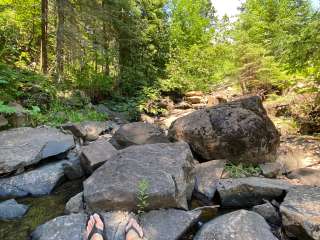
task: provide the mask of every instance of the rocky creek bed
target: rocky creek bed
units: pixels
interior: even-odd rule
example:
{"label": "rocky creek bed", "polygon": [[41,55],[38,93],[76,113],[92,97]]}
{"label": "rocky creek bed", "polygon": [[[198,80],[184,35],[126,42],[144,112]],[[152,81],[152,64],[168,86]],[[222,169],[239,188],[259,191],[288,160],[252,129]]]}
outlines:
{"label": "rocky creek bed", "polygon": [[[189,239],[204,240],[284,240],[293,239],[320,240],[320,167],[319,141],[315,140],[305,141],[284,140],[268,117],[259,97],[251,97],[199,110],[186,115],[173,122],[167,132],[156,125],[142,122],[119,124],[111,121],[105,122],[87,122],[79,124],[66,124],[57,129],[48,127],[28,128],[18,128],[0,132],[0,239],[64,240],[82,240],[86,221],[88,214],[95,212],[101,213],[106,226],[104,234],[110,240],[124,240],[126,224],[130,218],[137,218],[143,228],[147,240],[185,240]],[[259,165],[262,171],[254,176],[239,176],[233,179],[226,170],[226,165],[231,163]],[[147,203],[142,206],[138,196],[147,197]],[[145,212],[138,216],[137,211]]]}

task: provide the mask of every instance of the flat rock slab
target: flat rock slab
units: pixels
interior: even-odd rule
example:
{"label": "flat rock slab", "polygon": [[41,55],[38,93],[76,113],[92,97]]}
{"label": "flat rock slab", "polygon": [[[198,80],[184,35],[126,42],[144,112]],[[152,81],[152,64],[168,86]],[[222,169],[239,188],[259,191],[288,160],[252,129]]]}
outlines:
{"label": "flat rock slab", "polygon": [[86,172],[90,174],[104,163],[115,155],[117,154],[117,150],[114,147],[109,141],[102,139],[100,139],[86,146],[83,146],[81,149],[82,152],[80,157],[82,166],[85,170]]}
{"label": "flat rock slab", "polygon": [[25,205],[21,204],[18,204],[13,198],[12,200],[8,200],[3,202],[0,202],[0,220],[12,220],[17,219],[23,217],[28,210],[29,207]]}
{"label": "flat rock slab", "polygon": [[159,240],[177,240],[181,238],[197,221],[200,216],[201,212],[199,211],[192,212],[192,211],[189,212],[181,210],[170,209],[168,210],[159,210],[151,211],[147,213],[142,216],[141,223],[146,239]]}
{"label": "flat rock slab", "polygon": [[282,164],[284,172],[291,172],[291,171],[307,167],[312,166],[316,164],[320,164],[320,144],[318,139],[307,136],[289,136],[282,138],[280,146],[277,152],[278,158],[277,156],[277,161]]}
{"label": "flat rock slab", "polygon": [[[72,214],[70,215],[58,217],[40,226],[31,234],[32,240],[83,240],[83,236],[85,229],[87,218],[87,214]],[[130,214],[123,212],[111,212],[109,213],[101,213],[105,224],[105,228],[104,237],[109,240],[125,240],[125,227],[129,220]]]}
{"label": "flat rock slab", "polygon": [[28,195],[37,196],[45,195],[50,194],[54,187],[62,181],[64,176],[63,164],[67,161],[60,161],[60,162],[48,164],[41,167],[32,171],[23,173],[19,175],[7,178],[0,179],[0,198],[17,197],[23,197]]}
{"label": "flat rock slab", "polygon": [[218,192],[220,196],[221,200],[221,205],[224,207],[252,207],[264,203],[263,199],[264,200],[269,200],[269,201],[283,197],[288,190],[293,186],[284,180],[263,178],[255,177],[247,177],[249,178],[225,179],[221,179],[218,185]]}
{"label": "flat rock slab", "polygon": [[278,240],[272,233],[270,227],[266,222],[263,217],[256,213],[244,210],[240,210],[223,215],[205,224],[195,236],[194,240],[258,240]]}
{"label": "flat rock slab", "polygon": [[111,141],[114,146],[119,149],[122,149],[132,145],[152,144],[155,143],[169,143],[169,141],[165,135],[162,129],[156,125],[148,123],[139,122],[136,122],[123,125],[116,131]]}
{"label": "flat rock slab", "polygon": [[40,127],[38,128],[18,128],[0,132],[0,174],[9,173],[27,166],[35,164],[44,159],[64,153],[74,147],[74,143],[73,136],[64,134],[57,129],[46,127]]}
{"label": "flat rock slab", "polygon": [[289,237],[295,237],[298,239],[307,239],[320,240],[320,187],[314,187],[300,186],[290,190],[280,207],[284,227]]}
{"label": "flat rock slab", "polygon": [[177,208],[188,209],[187,199],[190,199],[194,186],[194,161],[189,145],[183,142],[166,144],[164,143],[136,146],[132,146],[121,151],[94,172],[84,183],[84,198],[87,205],[90,209],[98,211],[126,210],[127,211],[136,210],[138,202],[137,197],[139,183],[145,180],[148,184],[147,192],[149,205],[147,210],[152,210],[162,208]]}
{"label": "flat rock slab", "polygon": [[288,173],[288,178],[293,179],[298,179],[300,183],[304,185],[315,186],[320,187],[320,165],[315,165],[317,166],[303,168],[296,170],[292,171],[289,175]]}
{"label": "flat rock slab", "polygon": [[196,111],[173,122],[169,130],[169,138],[172,140],[181,140],[189,143],[193,151],[200,155],[204,159],[208,160],[217,159],[227,159],[235,164],[242,163],[246,163],[257,164],[274,161],[276,157],[276,151],[279,145],[280,141],[279,133],[272,122],[268,117],[266,112],[259,97],[250,97],[231,102],[222,104],[201,110]]}
{"label": "flat rock slab", "polygon": [[196,177],[195,188],[195,194],[198,199],[205,201],[211,201],[213,198],[215,194],[217,187],[217,185],[223,173],[225,165],[226,165],[226,160],[213,160],[208,162],[196,165],[195,172]]}

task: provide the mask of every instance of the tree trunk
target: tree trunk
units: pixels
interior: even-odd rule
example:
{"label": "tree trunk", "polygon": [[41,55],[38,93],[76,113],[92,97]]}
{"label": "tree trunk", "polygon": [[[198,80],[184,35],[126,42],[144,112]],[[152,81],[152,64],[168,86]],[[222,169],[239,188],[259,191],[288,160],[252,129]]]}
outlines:
{"label": "tree trunk", "polygon": [[48,54],[47,50],[48,44],[48,0],[42,0],[41,3],[41,18],[42,16],[41,23],[41,68],[43,73],[46,74],[47,74],[48,70]]}
{"label": "tree trunk", "polygon": [[57,0],[57,15],[58,19],[57,24],[56,47],[56,79],[59,84],[63,81],[64,69],[64,32],[65,14],[64,10],[65,6],[65,1],[67,0]]}

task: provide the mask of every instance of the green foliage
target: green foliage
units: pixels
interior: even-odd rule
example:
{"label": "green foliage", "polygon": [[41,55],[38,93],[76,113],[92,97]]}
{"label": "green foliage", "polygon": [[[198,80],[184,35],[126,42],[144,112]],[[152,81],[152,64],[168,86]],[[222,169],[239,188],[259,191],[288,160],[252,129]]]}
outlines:
{"label": "green foliage", "polygon": [[139,180],[137,192],[138,205],[137,203],[138,214],[141,216],[146,210],[146,209],[149,205],[149,193],[148,195],[149,187],[150,187],[149,184],[148,180],[144,179],[140,181]]}
{"label": "green foliage", "polygon": [[13,107],[11,107],[7,105],[5,105],[3,101],[0,101],[0,113],[5,114],[11,114],[16,112],[16,109]]}
{"label": "green foliage", "polygon": [[229,44],[220,44],[215,46],[209,45],[194,45],[187,49],[177,49],[177,53],[171,60],[167,67],[168,75],[168,79],[166,79],[161,82],[163,91],[176,91],[185,92],[191,90],[196,90],[209,91],[212,86],[217,83],[222,81],[227,75],[232,75],[235,68],[232,61],[233,57],[232,55],[233,51]]}
{"label": "green foliage", "polygon": [[55,94],[55,89],[48,78],[30,71],[17,68],[12,68],[5,64],[0,63],[0,100],[6,102],[17,100],[24,100],[28,99],[27,107],[33,108],[31,107],[40,104],[38,103],[47,104],[43,101],[49,101]]}
{"label": "green foliage", "polygon": [[259,167],[251,165],[246,165],[242,164],[236,165],[232,164],[228,164],[225,168],[225,169],[229,174],[231,178],[239,178],[244,177],[257,176],[261,173],[261,169]]}
{"label": "green foliage", "polygon": [[58,101],[54,101],[50,107],[49,111],[40,112],[38,107],[34,107],[31,111],[31,124],[34,126],[41,125],[58,126],[68,122],[77,123],[85,121],[104,121],[108,118],[103,114],[99,113],[93,109],[87,107],[80,109],[75,108],[70,106],[67,106]]}

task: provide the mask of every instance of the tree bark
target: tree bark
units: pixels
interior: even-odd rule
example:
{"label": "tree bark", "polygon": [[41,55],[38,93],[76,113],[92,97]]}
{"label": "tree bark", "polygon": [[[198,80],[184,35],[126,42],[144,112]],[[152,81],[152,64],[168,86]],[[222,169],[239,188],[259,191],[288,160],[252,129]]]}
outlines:
{"label": "tree bark", "polygon": [[57,17],[58,19],[57,24],[56,45],[56,79],[58,83],[59,83],[63,82],[64,70],[64,36],[65,10],[65,6],[66,0],[57,0]]}
{"label": "tree bark", "polygon": [[47,74],[48,70],[48,50],[47,52],[48,46],[48,0],[42,0],[41,3],[41,18],[42,16],[41,23],[41,68],[43,73],[46,74]]}

